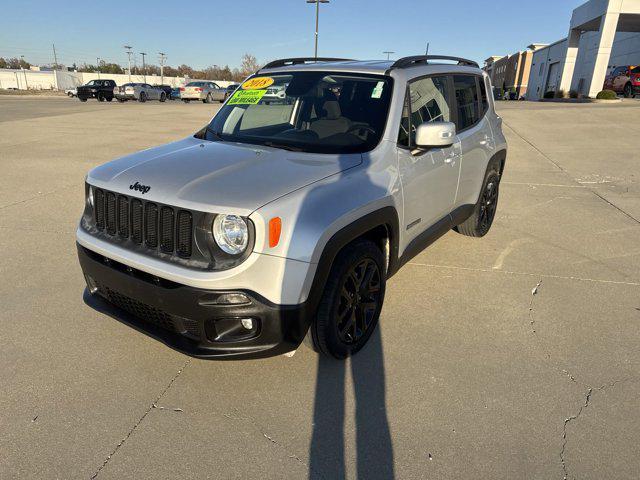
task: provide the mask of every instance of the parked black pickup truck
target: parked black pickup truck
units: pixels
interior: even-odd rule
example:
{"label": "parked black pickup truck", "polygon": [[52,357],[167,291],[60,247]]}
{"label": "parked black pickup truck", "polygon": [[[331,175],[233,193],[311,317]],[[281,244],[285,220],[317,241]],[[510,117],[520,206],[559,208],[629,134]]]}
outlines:
{"label": "parked black pickup truck", "polygon": [[85,102],[90,98],[95,98],[99,101],[112,101],[114,96],[113,90],[116,86],[115,80],[101,79],[88,81],[88,84],[77,87],[77,96],[81,102]]}

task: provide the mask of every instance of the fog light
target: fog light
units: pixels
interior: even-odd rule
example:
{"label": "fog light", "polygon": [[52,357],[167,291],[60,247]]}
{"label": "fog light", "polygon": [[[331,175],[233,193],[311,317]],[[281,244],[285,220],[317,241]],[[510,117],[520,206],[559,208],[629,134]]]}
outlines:
{"label": "fog light", "polygon": [[253,320],[251,319],[241,319],[241,323],[244,328],[248,330],[252,330],[253,328]]}
{"label": "fog light", "polygon": [[87,275],[85,275],[86,285],[87,283],[87,288],[90,294],[94,294],[98,291],[98,287],[96,283],[91,276]]}
{"label": "fog light", "polygon": [[225,293],[217,295],[210,295],[208,294],[200,298],[199,304],[204,306],[211,305],[240,305],[247,304],[251,303],[249,297],[243,293],[237,292],[233,292],[231,293]]}

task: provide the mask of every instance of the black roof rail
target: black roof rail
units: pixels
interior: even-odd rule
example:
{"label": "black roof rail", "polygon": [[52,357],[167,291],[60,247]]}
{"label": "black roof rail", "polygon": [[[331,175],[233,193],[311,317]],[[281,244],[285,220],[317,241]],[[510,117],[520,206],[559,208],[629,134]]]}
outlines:
{"label": "black roof rail", "polygon": [[287,66],[304,64],[309,63],[325,62],[342,61],[352,61],[352,59],[337,58],[323,57],[300,57],[298,58],[291,58],[281,59],[270,62],[261,68],[260,70],[266,69],[277,68]]}
{"label": "black roof rail", "polygon": [[479,68],[479,64],[474,61],[458,57],[435,55],[421,55],[417,56],[412,56],[401,58],[394,63],[388,70],[408,68],[422,64],[427,65],[433,60],[437,60],[456,61],[458,66],[466,66]]}

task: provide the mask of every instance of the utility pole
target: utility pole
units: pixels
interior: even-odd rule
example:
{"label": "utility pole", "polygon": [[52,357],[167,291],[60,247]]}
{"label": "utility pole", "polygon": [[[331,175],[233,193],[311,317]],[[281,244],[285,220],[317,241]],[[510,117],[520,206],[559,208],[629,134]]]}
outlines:
{"label": "utility pole", "polygon": [[124,47],[128,56],[128,65],[129,69],[128,70],[128,74],[129,78],[128,79],[129,83],[131,83],[131,60],[132,50],[131,52],[132,46],[126,45]]}
{"label": "utility pole", "polygon": [[146,70],[145,57],[147,54],[148,53],[140,52],[140,54],[142,57],[143,67],[143,71],[144,83],[146,83]]}
{"label": "utility pole", "polygon": [[21,66],[24,76],[25,80],[25,84],[26,90],[29,90],[28,83],[26,71],[24,67],[24,55],[21,55],[21,61],[22,59]]}
{"label": "utility pole", "polygon": [[392,51],[385,51],[381,53],[388,55],[387,56],[387,60],[391,59],[390,58],[390,55],[396,52]]}
{"label": "utility pole", "polygon": [[58,68],[57,54],[56,53],[55,44],[52,44],[53,49],[54,61],[54,70],[57,70]]}
{"label": "utility pole", "polygon": [[317,59],[318,57],[318,53],[319,19],[319,7],[320,3],[330,3],[330,0],[306,0],[306,3],[312,4],[316,4],[316,15],[315,38],[315,51],[314,58]]}
{"label": "utility pole", "polygon": [[166,54],[162,52],[159,52],[160,60],[161,80],[161,85],[164,85],[164,78],[163,73],[164,63],[166,56]]}

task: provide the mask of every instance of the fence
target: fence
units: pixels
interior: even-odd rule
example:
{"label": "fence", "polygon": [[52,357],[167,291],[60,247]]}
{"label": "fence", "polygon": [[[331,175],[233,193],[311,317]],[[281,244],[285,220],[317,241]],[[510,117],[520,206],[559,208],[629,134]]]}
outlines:
{"label": "fence", "polygon": [[[145,76],[141,75],[115,74],[72,72],[60,70],[52,71],[43,71],[0,69],[0,89],[39,90],[62,90],[71,89],[95,79],[113,79],[118,86],[130,82],[145,82]],[[164,84],[174,87],[182,86],[191,80],[187,77],[174,77],[164,76]],[[146,82],[152,85],[161,83],[161,77],[157,75],[146,75]],[[223,88],[234,82],[217,80],[212,80]]]}

